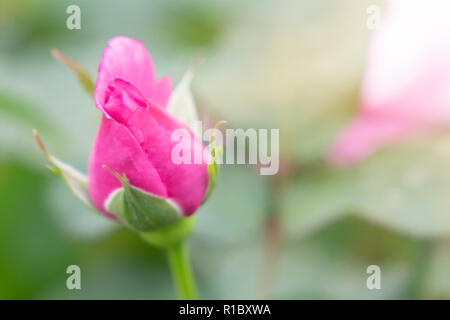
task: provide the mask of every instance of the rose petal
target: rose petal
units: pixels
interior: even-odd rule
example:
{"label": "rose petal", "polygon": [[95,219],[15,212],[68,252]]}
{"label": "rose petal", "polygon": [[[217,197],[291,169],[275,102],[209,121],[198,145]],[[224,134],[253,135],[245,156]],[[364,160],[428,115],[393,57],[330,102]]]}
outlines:
{"label": "rose petal", "polygon": [[[195,137],[192,131],[186,125],[181,123],[162,109],[157,106],[150,103],[147,109],[140,108],[136,110],[128,120],[128,125],[138,139],[142,139],[141,146],[158,172],[160,177],[168,192],[168,197],[174,200],[183,210],[185,215],[189,215],[195,212],[202,202],[205,196],[209,181],[207,164],[202,157],[205,147],[200,139]],[[172,149],[180,142],[171,140],[171,136],[173,131],[181,128],[186,131],[190,139],[186,149],[191,151],[191,164],[175,164],[172,160]],[[195,163],[194,154],[200,155],[199,163]],[[183,141],[183,146],[186,142],[187,141]]]}
{"label": "rose petal", "polygon": [[[203,200],[208,186],[209,180],[207,165],[202,156],[205,148],[201,140],[195,138],[191,129],[168,114],[165,110],[153,103],[145,100],[138,90],[130,84],[122,80],[115,80],[109,88],[108,98],[104,108],[105,112],[110,115],[113,119],[103,119],[102,123],[114,123],[114,130],[100,129],[98,147],[103,149],[96,152],[101,155],[101,161],[97,160],[97,166],[104,164],[121,173],[108,163],[104,163],[112,158],[128,177],[128,168],[130,160],[136,160],[140,164],[150,163],[152,170],[149,180],[155,179],[153,172],[157,172],[158,177],[156,185],[163,184],[165,193],[158,189],[155,191],[152,184],[143,185],[147,180],[130,179],[131,185],[142,188],[146,191],[172,199],[179,205],[185,215],[190,215],[196,210]],[[172,132],[177,129],[183,129],[189,138],[181,143],[191,154],[191,164],[175,164],[172,158],[172,148],[180,142],[171,140]],[[111,151],[109,144],[121,139],[120,133],[126,137],[123,148]],[[140,169],[140,178],[147,177],[148,173],[145,167],[136,167],[134,174],[138,175]],[[137,158],[131,159],[121,157],[121,152],[128,151],[128,156]],[[200,155],[198,164],[194,163],[194,157],[196,153]],[[131,143],[131,147],[124,145],[127,141]],[[98,176],[92,177],[88,177],[97,180]],[[107,194],[111,192],[109,187]],[[143,159],[145,155],[147,162]],[[116,187],[120,186],[115,182]],[[132,148],[132,152],[127,149]],[[102,202],[104,197],[102,192]]]}
{"label": "rose petal", "polygon": [[339,136],[331,151],[331,161],[349,164],[360,160],[385,144],[402,139],[416,132],[427,129],[433,126],[448,125],[450,121],[450,55],[450,20],[447,16],[450,6],[450,1],[442,0],[398,0],[391,2],[380,29],[376,31],[370,45],[366,70],[361,93],[361,104],[362,110],[355,121]]}
{"label": "rose petal", "polygon": [[105,102],[109,85],[116,79],[121,79],[131,84],[138,89],[145,98],[165,107],[171,92],[171,85],[170,78],[165,77],[158,81],[155,79],[154,68],[150,55],[143,44],[135,39],[120,36],[111,39],[108,46],[103,52],[102,58],[99,67],[98,76],[94,93],[95,102],[98,108],[103,109]]}
{"label": "rose petal", "polygon": [[105,202],[111,193],[122,185],[113,174],[102,166],[107,165],[121,175],[125,174],[132,185],[140,188],[146,191],[162,197],[167,197],[167,191],[158,173],[127,127],[118,123],[114,120],[103,117],[94,144],[90,157],[88,172],[88,189],[91,199],[94,204],[101,212],[110,217],[114,216],[107,212],[104,207]]}

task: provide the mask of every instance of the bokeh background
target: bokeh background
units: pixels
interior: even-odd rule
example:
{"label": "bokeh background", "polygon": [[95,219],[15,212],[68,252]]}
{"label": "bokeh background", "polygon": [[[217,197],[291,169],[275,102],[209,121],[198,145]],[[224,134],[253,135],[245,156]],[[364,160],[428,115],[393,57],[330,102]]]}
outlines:
{"label": "bokeh background", "polygon": [[[230,1],[186,0],[127,1],[1,0],[0,5],[0,299],[171,299],[175,295],[164,252],[146,245],[132,233],[88,210],[74,198],[61,181],[49,172],[31,134],[37,127],[50,152],[84,172],[100,116],[91,97],[84,92],[73,74],[50,54],[51,48],[57,48],[83,65],[95,77],[102,50],[112,36],[125,35],[142,40],[151,52],[159,76],[170,74],[175,84],[191,65],[197,70],[192,89],[202,116],[214,120],[226,120],[229,128],[280,128],[281,170],[277,176],[261,176],[254,167],[239,165],[223,165],[218,186],[209,201],[199,210],[195,230],[189,240],[193,266],[202,298],[213,299],[379,299],[450,298],[450,215],[449,136],[443,132],[418,136],[384,148],[355,166],[345,169],[334,168],[324,160],[335,137],[355,115],[368,41],[372,32],[366,25],[368,5],[376,4],[384,9],[385,1],[367,0],[272,1],[268,0]],[[66,289],[66,267],[72,264],[80,265],[82,290]],[[382,270],[381,290],[368,290],[366,267],[377,264]],[[81,30],[68,30],[66,8],[73,3],[81,7]]]}

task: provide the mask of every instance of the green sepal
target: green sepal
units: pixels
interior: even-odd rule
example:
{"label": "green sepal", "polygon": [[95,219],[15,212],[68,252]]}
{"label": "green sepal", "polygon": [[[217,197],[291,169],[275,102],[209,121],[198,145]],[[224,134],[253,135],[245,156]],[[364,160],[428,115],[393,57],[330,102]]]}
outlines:
{"label": "green sepal", "polygon": [[75,169],[71,166],[63,162],[50,154],[40,138],[36,130],[33,130],[33,133],[38,144],[45,156],[48,161],[48,167],[52,173],[61,178],[66,184],[76,197],[80,200],[87,206],[92,209],[95,209],[90,199],[87,188],[87,184],[88,180],[86,176]]}
{"label": "green sepal", "polygon": [[72,70],[77,76],[80,83],[85,90],[92,96],[94,92],[95,85],[87,71],[77,62],[66,56],[56,49],[52,49],[52,53],[54,57],[62,62]]}
{"label": "green sepal", "polygon": [[205,197],[202,203],[203,203],[207,200],[214,189],[219,176],[220,168],[219,164],[214,160],[216,155],[223,154],[223,148],[221,147],[213,146],[212,151],[211,149],[212,162],[208,164],[207,169],[208,170],[209,182]]}
{"label": "green sepal", "polygon": [[[208,165],[207,170],[208,170],[209,182],[205,197],[202,202],[203,203],[208,199],[214,188],[218,179],[219,173],[219,169],[220,167],[216,160],[218,158],[220,159],[223,155],[223,148],[220,146],[215,146],[214,135],[212,135],[210,140],[211,152],[211,161]],[[220,125],[227,122],[222,120],[216,123],[213,129],[217,130]]]}
{"label": "green sepal", "polygon": [[197,128],[195,128],[196,124],[199,119],[197,108],[191,92],[190,85],[193,78],[193,70],[188,70],[185,74],[182,79],[173,91],[169,99],[166,111],[182,122],[189,126],[192,131],[197,134]]}
{"label": "green sepal", "polygon": [[126,226],[135,231],[142,232],[154,231],[171,225],[181,219],[181,213],[177,206],[170,201],[130,185],[126,176],[123,177],[109,167],[104,167],[113,173],[122,184],[122,188],[115,190],[108,198],[105,203],[105,207],[107,211],[112,213]]}

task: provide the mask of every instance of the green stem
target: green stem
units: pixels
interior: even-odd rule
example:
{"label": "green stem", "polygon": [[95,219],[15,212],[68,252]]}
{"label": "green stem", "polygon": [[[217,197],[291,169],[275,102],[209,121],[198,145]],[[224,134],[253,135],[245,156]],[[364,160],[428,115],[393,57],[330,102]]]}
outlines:
{"label": "green stem", "polygon": [[189,261],[188,253],[187,248],[185,241],[180,241],[167,247],[169,262],[171,269],[176,288],[177,288],[179,299],[186,300],[193,300],[197,299],[197,292],[194,278]]}

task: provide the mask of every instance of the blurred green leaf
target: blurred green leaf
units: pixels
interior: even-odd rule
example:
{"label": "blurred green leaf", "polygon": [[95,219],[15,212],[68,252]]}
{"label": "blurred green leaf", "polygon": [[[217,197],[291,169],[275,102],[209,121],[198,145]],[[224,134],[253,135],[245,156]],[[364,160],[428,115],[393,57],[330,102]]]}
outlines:
{"label": "blurred green leaf", "polygon": [[[135,234],[122,229],[102,241],[78,243],[69,239],[54,219],[53,208],[48,207],[48,198],[45,193],[50,179],[55,179],[16,162],[0,162],[0,261],[0,299],[78,299],[82,298],[89,299],[125,299],[174,298],[175,294],[172,284],[165,257],[160,251],[146,244]],[[66,268],[73,264],[79,265],[82,272],[82,290],[67,290],[66,285]],[[77,214],[76,210],[70,213]]]}
{"label": "blurred green leaf", "polygon": [[450,295],[450,282],[446,281],[450,268],[450,243],[446,238],[438,241],[434,241],[430,243],[431,247],[430,250],[429,263],[425,271],[424,280],[424,286],[421,298],[425,297],[431,299],[449,299]]}
{"label": "blurred green leaf", "polygon": [[307,234],[312,227],[316,228],[343,214],[356,213],[369,220],[404,233],[422,237],[430,237],[447,236],[450,232],[450,171],[447,166],[450,161],[450,133],[440,132],[415,137],[385,148],[357,165],[344,169],[335,169],[321,165],[303,170],[295,179],[290,192],[286,195],[284,205],[284,223],[290,236],[299,236]]}
{"label": "blurred green leaf", "polygon": [[223,32],[226,25],[226,11],[223,5],[219,5],[219,3],[214,3],[217,5],[212,5],[208,2],[202,1],[180,1],[176,3],[164,2],[162,13],[164,19],[162,22],[164,31],[166,30],[168,39],[175,45],[187,48],[204,47],[211,47],[216,44]]}
{"label": "blurred green leaf", "polygon": [[65,9],[67,6],[63,1],[53,2],[37,2],[33,0],[2,0],[0,4],[0,37],[5,40],[0,43],[0,49],[12,54],[22,54],[37,44],[41,45],[47,41],[54,41],[61,38],[65,31],[64,24],[66,18]]}
{"label": "blurred green leaf", "polygon": [[2,91],[0,91],[0,115],[3,114],[14,117],[24,123],[30,127],[30,131],[33,128],[38,128],[42,130],[53,134],[56,130],[54,125],[42,114],[36,111],[38,109],[33,103],[20,98],[16,95]]}
{"label": "blurred green leaf", "polygon": [[71,262],[80,266],[82,275],[81,290],[67,290],[65,281],[56,283],[40,292],[38,299],[162,299],[175,299],[176,295],[164,252],[148,245],[135,233],[123,228],[101,241],[89,242],[77,245],[79,256]]}
{"label": "blurred green leaf", "polygon": [[403,232],[426,237],[444,236],[450,234],[450,173],[449,165],[450,161],[450,132],[439,132],[414,137],[404,142],[385,148],[353,169],[348,169],[348,174],[355,175],[355,184],[352,189],[354,206],[358,208],[361,214],[372,221]]}
{"label": "blurred green leaf", "polygon": [[64,240],[49,216],[44,194],[47,181],[45,176],[17,162],[0,163],[0,261],[0,298],[5,299],[24,299],[31,298],[36,294],[55,282],[65,283],[65,269],[72,259],[74,253]]}
{"label": "blurred green leaf", "polygon": [[[411,276],[414,272],[414,265],[417,253],[420,249],[420,241],[385,229],[358,217],[341,217],[316,233],[312,233],[302,239],[282,246],[280,256],[275,267],[273,298],[278,299],[389,299],[408,298]],[[200,286],[200,293],[211,299],[252,299],[259,298],[259,290],[264,280],[261,265],[264,261],[262,242],[231,244],[219,243],[197,239],[192,244],[193,263]],[[379,265],[382,271],[382,290],[368,290],[366,284],[368,275],[366,271],[369,265]]]}
{"label": "blurred green leaf", "polygon": [[[283,247],[276,278],[275,297],[283,299],[399,299],[408,297],[411,276],[414,272],[416,254],[420,247],[419,241],[391,231],[369,222],[359,217],[342,217],[317,232]],[[381,290],[369,290],[366,285],[366,281],[369,275],[366,271],[369,265],[378,265],[381,269]]]}

